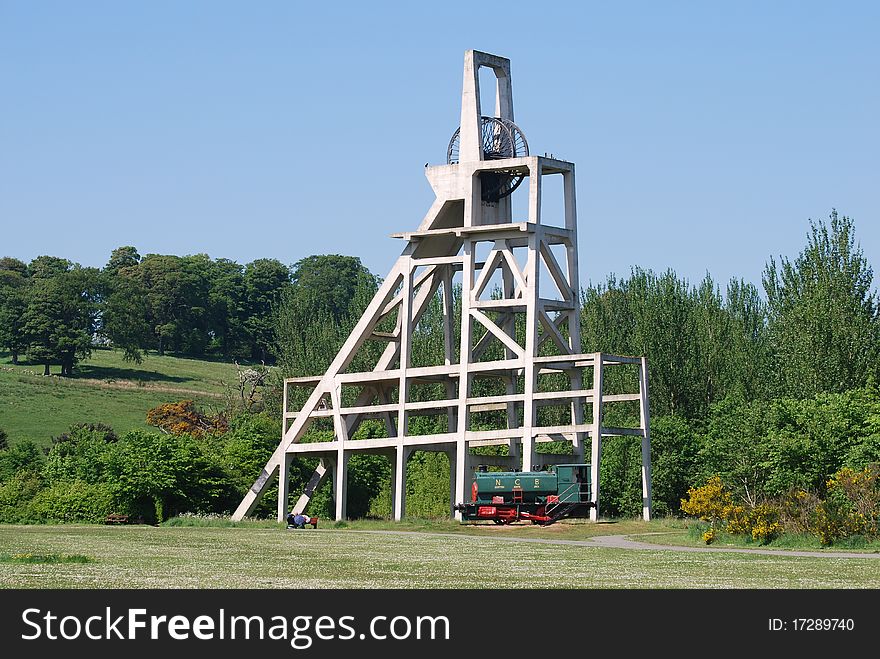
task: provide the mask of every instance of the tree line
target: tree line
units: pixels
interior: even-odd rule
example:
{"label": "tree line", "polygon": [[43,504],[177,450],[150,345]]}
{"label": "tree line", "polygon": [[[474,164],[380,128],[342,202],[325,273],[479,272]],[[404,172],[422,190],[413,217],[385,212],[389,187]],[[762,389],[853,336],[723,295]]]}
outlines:
{"label": "tree line", "polygon": [[[273,313],[287,288],[297,286],[300,279],[309,279],[310,259],[288,266],[275,259],[258,259],[244,265],[225,258],[212,259],[204,254],[182,256],[151,254],[141,257],[133,246],[115,248],[104,268],[85,267],[66,259],[53,256],[40,256],[27,263],[9,256],[0,259],[0,348],[8,351],[14,364],[23,356],[33,363],[43,365],[45,374],[50,374],[50,366],[59,365],[61,375],[71,375],[76,364],[88,356],[95,345],[108,344],[122,349],[127,360],[140,362],[146,350],[195,357],[211,356],[273,363],[276,355]],[[333,293],[344,296],[345,289]]]}
{"label": "tree line", "polygon": [[[769,258],[759,287],[742,280],[731,280],[723,288],[708,275],[695,285],[670,270],[660,274],[635,267],[627,277],[610,277],[582,288],[582,350],[649,356],[654,503],[657,514],[681,514],[681,502],[692,489],[717,476],[739,504],[751,509],[796,490],[821,499],[841,469],[860,470],[880,460],[880,320],[872,270],[856,240],[854,221],[833,211],[827,221],[811,221],[804,248],[793,258]],[[261,319],[269,330],[265,353],[276,358],[278,377],[322,373],[369,302],[379,282],[354,257],[313,255],[285,270],[288,278],[266,296]],[[234,474],[235,493],[184,496],[168,489],[163,510],[223,511],[243,492],[277,444],[280,404],[277,388],[266,387],[262,425],[250,425],[231,414],[229,428],[215,433],[229,440],[212,442],[183,431],[202,456],[231,441],[220,465],[227,478]],[[641,510],[639,445],[632,437],[606,439],[601,477],[604,515],[637,515]],[[445,516],[448,510],[448,461],[444,454],[415,452],[409,466],[407,503],[410,514]],[[358,455],[350,461],[350,515],[389,515],[390,469],[386,459]],[[413,358],[434,362],[443,351],[442,308],[436,299],[421,319],[413,338]],[[131,258],[118,268],[104,267],[125,283],[150,288],[147,277],[135,274],[147,258]],[[166,350],[187,350],[184,314],[164,333]],[[305,484],[314,465],[298,459],[292,467],[292,491]],[[133,342],[135,349],[159,349],[158,315],[145,315],[152,330],[148,341]],[[332,510],[332,493],[326,485],[312,501],[312,511],[324,516]],[[107,328],[108,302],[119,288],[102,288],[100,326]],[[382,436],[385,427],[365,421],[356,437]],[[355,369],[367,368],[381,346],[368,344]],[[38,259],[19,274],[32,280],[49,264]],[[222,352],[217,337],[232,336],[215,330],[202,349]],[[240,423],[248,426],[248,450],[233,440]],[[103,441],[92,431],[77,444],[84,450]],[[629,425],[625,405],[610,425]],[[311,441],[333,431],[316,422]],[[274,506],[270,492],[261,511],[270,516]],[[72,265],[64,270],[74,282],[79,269]],[[75,445],[61,441],[52,451],[68,450]],[[625,386],[609,373],[609,388]],[[55,478],[40,466],[43,484]],[[446,423],[425,417],[413,423]],[[417,432],[442,432],[442,428],[425,427]],[[133,442],[147,442],[140,434],[129,438]],[[541,444],[541,451],[560,448]],[[253,418],[256,408],[241,414]],[[257,343],[244,343],[254,353]]]}

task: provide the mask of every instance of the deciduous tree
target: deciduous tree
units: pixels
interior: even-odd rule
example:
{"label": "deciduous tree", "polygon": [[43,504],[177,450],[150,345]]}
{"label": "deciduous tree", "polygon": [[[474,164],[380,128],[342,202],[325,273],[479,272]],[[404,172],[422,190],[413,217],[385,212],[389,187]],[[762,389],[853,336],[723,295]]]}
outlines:
{"label": "deciduous tree", "polygon": [[853,219],[839,215],[835,209],[827,222],[811,222],[806,247],[793,261],[781,256],[778,263],[772,257],[766,267],[763,279],[769,307],[769,331],[774,362],[771,372],[776,375],[776,391],[792,397],[809,397],[821,392],[840,392],[865,385],[870,375],[876,376],[880,367],[880,335],[878,331],[878,310],[876,294],[872,287],[873,272],[856,240]]}

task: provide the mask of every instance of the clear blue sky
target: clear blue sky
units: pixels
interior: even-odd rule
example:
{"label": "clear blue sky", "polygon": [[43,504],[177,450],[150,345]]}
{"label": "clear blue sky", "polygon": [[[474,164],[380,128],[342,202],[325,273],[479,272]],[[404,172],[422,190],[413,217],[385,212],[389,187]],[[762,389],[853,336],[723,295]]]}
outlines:
{"label": "clear blue sky", "polygon": [[880,272],[880,2],[456,2],[421,3],[341,2],[42,2],[0,0],[0,252],[27,260],[46,253],[101,267],[114,247],[131,243],[142,253],[205,253],[242,262],[269,256],[290,263],[316,252],[357,255],[375,274],[384,275],[404,245],[387,235],[416,227],[433,199],[422,166],[445,161],[445,147],[458,122],[463,53],[469,47],[511,57],[516,116],[535,153],[549,152],[577,163],[582,281],[603,279],[609,271],[626,274],[633,264],[657,270],[674,269],[694,282],[708,270],[721,282],[735,275],[757,283],[769,255],[795,255],[804,244],[809,218],[826,218],[833,207],[855,219],[860,244]]}

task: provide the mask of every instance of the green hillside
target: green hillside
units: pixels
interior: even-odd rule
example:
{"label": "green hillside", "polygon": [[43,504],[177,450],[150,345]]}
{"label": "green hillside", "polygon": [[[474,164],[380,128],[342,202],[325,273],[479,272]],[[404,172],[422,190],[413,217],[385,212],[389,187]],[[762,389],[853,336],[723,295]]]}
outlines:
{"label": "green hillside", "polygon": [[72,378],[59,377],[55,366],[50,377],[42,376],[42,366],[25,363],[13,366],[8,354],[0,353],[0,427],[8,433],[11,442],[30,438],[40,445],[48,445],[53,437],[63,432],[73,423],[103,423],[111,426],[118,432],[147,427],[145,421],[147,410],[162,403],[190,399],[207,408],[222,406],[227,384],[237,383],[237,370],[234,364],[151,354],[146,355],[141,364],[123,362],[121,350],[95,350],[91,358],[79,364]]}

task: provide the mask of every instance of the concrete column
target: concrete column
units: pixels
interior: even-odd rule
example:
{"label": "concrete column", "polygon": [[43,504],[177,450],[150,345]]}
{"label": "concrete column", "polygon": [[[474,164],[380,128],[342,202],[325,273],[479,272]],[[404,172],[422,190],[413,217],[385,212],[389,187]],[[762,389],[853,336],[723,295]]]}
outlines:
{"label": "concrete column", "polygon": [[393,516],[396,521],[402,520],[405,516],[405,512],[407,461],[412,449],[405,447],[402,444],[397,446],[395,453],[393,472]]}
{"label": "concrete column", "polygon": [[591,463],[592,496],[596,505],[591,510],[590,515],[591,521],[597,521],[599,516],[600,494],[600,474],[602,447],[603,404],[602,400],[603,382],[603,376],[602,353],[594,353],[594,374],[593,387],[594,391]]}
{"label": "concrete column", "polygon": [[[454,467],[455,477],[455,497],[456,503],[462,503],[468,500],[467,496],[468,476],[467,470],[468,462],[467,458],[468,451],[466,443],[462,440],[459,440],[455,453],[455,462]],[[455,518],[461,521],[461,511],[455,511]]]}
{"label": "concrete column", "polygon": [[410,364],[411,351],[412,317],[412,295],[413,291],[412,260],[408,257],[404,257],[404,277],[401,292],[402,299],[399,313],[400,335],[400,375],[398,383],[398,401],[397,434],[399,445],[403,446],[403,438],[407,435],[408,427],[408,416],[406,409],[409,393],[409,380],[407,376],[407,370]]}
{"label": "concrete column", "polygon": [[[574,308],[568,312],[569,340],[569,349],[576,354],[581,352],[580,315],[580,287],[577,246],[577,222],[575,178],[574,165],[571,165],[571,169],[563,173],[563,199],[565,226],[571,233],[570,239],[565,243],[566,251],[566,261],[569,285],[573,293]],[[584,423],[584,399],[573,399],[571,407],[572,421],[576,426]],[[574,452],[578,461],[584,461],[586,433],[576,433]],[[583,376],[580,368],[572,371],[571,389],[581,389],[583,385]]]}
{"label": "concrete column", "polygon": [[328,474],[332,470],[332,466],[327,459],[321,458],[311,478],[293,508],[294,515],[304,512],[311,498],[321,485]]}
{"label": "concrete column", "polygon": [[449,480],[450,506],[450,516],[454,518],[456,513],[454,506],[458,503],[463,503],[463,501],[456,500],[457,493],[456,482],[456,450],[449,450],[445,452],[448,459],[450,476]]}
{"label": "concrete column", "polygon": [[[527,290],[524,297],[526,301],[524,387],[522,449],[522,471],[531,471],[534,458],[534,444],[533,429],[536,424],[536,407],[534,403],[534,394],[537,389],[537,369],[533,360],[537,353],[537,336],[539,293],[539,249],[542,235],[539,227],[535,232],[529,235],[529,258],[526,268],[525,275]],[[540,183],[535,183],[535,178],[540,179],[540,165],[530,170],[530,191],[536,189],[540,190]],[[538,211],[530,206],[530,221],[535,221],[535,215]]]}
{"label": "concrete column", "polygon": [[[458,406],[456,434],[457,434],[455,470],[456,476],[456,502],[465,501],[467,444],[466,435],[469,423],[469,417],[467,401],[470,394],[470,376],[468,366],[472,358],[472,337],[473,319],[471,313],[471,302],[473,293],[475,260],[474,243],[469,239],[465,239],[463,245],[462,300],[458,389]],[[461,512],[456,512],[456,518],[461,520]]]}
{"label": "concrete column", "polygon": [[514,121],[512,86],[509,61],[505,60],[506,65],[492,67],[496,77],[496,97],[495,116],[510,121]]}
{"label": "concrete column", "polygon": [[481,117],[479,75],[479,62],[475,61],[475,53],[472,49],[465,52],[460,127],[459,158],[460,162],[471,162],[481,160]]}
{"label": "concrete column", "polygon": [[650,433],[649,428],[650,423],[648,389],[648,377],[647,358],[642,356],[639,368],[640,400],[640,423],[644,434],[641,442],[642,458],[642,482],[643,504],[643,518],[646,522],[651,520],[652,497]]}
{"label": "concrete column", "polygon": [[332,459],[333,486],[335,506],[335,518],[337,522],[346,519],[347,479],[347,466],[350,455],[340,452]]}
{"label": "concrete column", "polygon": [[288,511],[289,487],[289,469],[292,457],[288,454],[284,454],[279,464],[278,483],[277,522],[284,522]]}
{"label": "concrete column", "polygon": [[[516,285],[510,265],[503,256],[500,263],[502,273],[504,299],[515,299]],[[516,342],[516,314],[508,313],[500,328]],[[516,402],[508,402],[506,406],[507,428],[512,429],[519,426]],[[510,457],[515,458],[514,464],[519,464],[518,460],[520,455],[520,441],[516,438],[510,438],[508,444]],[[516,376],[503,377],[506,395],[516,395]],[[510,250],[508,241],[499,241],[496,245],[496,249]],[[517,355],[507,346],[505,352],[505,359],[514,359]]]}

